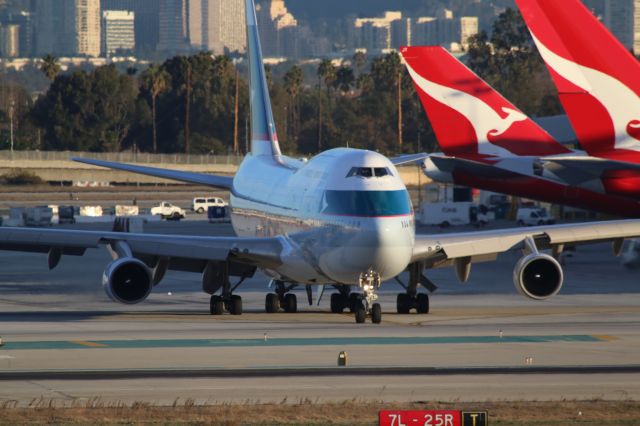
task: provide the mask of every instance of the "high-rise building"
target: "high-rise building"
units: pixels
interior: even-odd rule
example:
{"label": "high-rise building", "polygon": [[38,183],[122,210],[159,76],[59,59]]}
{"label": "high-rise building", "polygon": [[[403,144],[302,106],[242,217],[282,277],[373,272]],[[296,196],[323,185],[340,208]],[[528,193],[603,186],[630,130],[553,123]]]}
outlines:
{"label": "high-rise building", "polygon": [[135,19],[135,32],[136,54],[143,56],[151,55],[156,51],[159,40],[159,26],[160,18],[159,13],[160,5],[160,1],[156,0],[101,0],[101,6],[103,11],[108,10],[124,10],[133,12]]}
{"label": "high-rise building", "polygon": [[73,13],[75,28],[75,39],[69,50],[80,56],[91,56],[96,57],[100,56],[101,50],[101,25],[100,0],[72,0],[73,6]]}
{"label": "high-rise building", "polygon": [[298,50],[298,23],[294,16],[289,12],[284,3],[284,0],[271,0],[258,5],[256,9],[264,56],[283,57],[297,57],[299,53]]}
{"label": "high-rise building", "polygon": [[135,48],[135,14],[131,11],[118,11],[108,10],[102,12],[103,21],[102,26],[103,54],[106,56],[111,56],[120,52],[133,52]]}
{"label": "high-rise building", "polygon": [[159,15],[159,41],[156,50],[167,53],[172,54],[183,52],[190,50],[188,23],[188,2],[185,0],[160,0]]}
{"label": "high-rise building", "polygon": [[634,45],[634,12],[635,0],[606,0],[604,6],[604,23],[625,47],[632,49]]}
{"label": "high-rise building", "polygon": [[0,26],[0,57],[11,58],[20,56],[20,40],[19,36],[20,30],[20,26],[15,24],[9,24]]}
{"label": "high-rise building", "polygon": [[101,35],[100,0],[58,0],[54,2],[50,0],[33,0],[33,10],[36,15],[35,30],[36,37],[35,44],[35,54],[39,56],[49,54],[71,56],[92,56],[96,57],[100,55],[101,41]]}
{"label": "high-rise building", "polygon": [[634,0],[634,4],[633,27],[633,50],[636,55],[640,54],[640,0]]}

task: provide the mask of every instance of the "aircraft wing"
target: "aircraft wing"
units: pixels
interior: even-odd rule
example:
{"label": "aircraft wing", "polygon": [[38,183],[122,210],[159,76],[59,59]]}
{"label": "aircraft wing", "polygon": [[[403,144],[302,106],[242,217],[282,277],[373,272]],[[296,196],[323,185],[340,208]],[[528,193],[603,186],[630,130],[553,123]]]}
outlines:
{"label": "aircraft wing", "polygon": [[[280,257],[284,242],[280,237],[266,238],[212,237],[148,234],[121,232],[107,232],[58,229],[22,228],[0,227],[0,250],[6,250],[45,253],[49,253],[49,265],[51,269],[56,266],[60,256],[69,255],[81,256],[89,248],[125,243],[130,249],[133,255],[140,258],[164,258],[174,261],[172,269],[196,272],[201,272],[207,261],[228,261],[266,268],[279,266],[281,262]],[[52,257],[58,260],[52,262]]]}
{"label": "aircraft wing", "polygon": [[233,182],[232,177],[189,172],[183,171],[141,166],[83,158],[73,156],[72,160],[78,162],[108,168],[120,170],[178,181],[203,185],[226,189],[231,189]]}
{"label": "aircraft wing", "polygon": [[528,239],[532,240],[535,244],[536,248],[540,250],[560,248],[564,245],[575,245],[610,241],[614,242],[614,252],[618,254],[624,239],[640,237],[640,221],[636,220],[611,221],[531,227],[432,235],[416,235],[416,242],[413,254],[413,261],[424,261],[427,268],[432,267],[448,266],[450,262],[459,259],[472,262],[478,262],[495,259],[499,254],[515,248],[524,247]]}
{"label": "aircraft wing", "polygon": [[426,153],[422,153],[418,154],[414,154],[404,155],[392,158],[389,160],[396,166],[414,162],[418,162],[425,159],[429,157],[430,155]]}
{"label": "aircraft wing", "polygon": [[431,156],[429,158],[440,171],[449,173],[462,172],[487,178],[502,179],[507,179],[511,178],[522,177],[522,175],[516,172],[497,167],[477,161],[447,156]]}
{"label": "aircraft wing", "polygon": [[613,171],[640,171],[640,164],[606,159],[595,157],[544,157],[539,160],[543,167],[571,184],[575,185],[583,182],[601,177],[603,173]]}

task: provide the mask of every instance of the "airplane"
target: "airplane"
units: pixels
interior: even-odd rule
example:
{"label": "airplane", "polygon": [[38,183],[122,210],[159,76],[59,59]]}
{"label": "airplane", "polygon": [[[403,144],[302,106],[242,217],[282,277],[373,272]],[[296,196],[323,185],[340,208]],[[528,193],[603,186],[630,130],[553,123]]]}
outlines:
{"label": "airplane", "polygon": [[[251,149],[233,178],[85,159],[75,159],[85,163],[230,190],[231,223],[237,237],[182,236],[126,232],[119,226],[111,232],[58,229],[0,228],[0,249],[47,253],[49,268],[54,269],[64,256],[82,256],[88,248],[107,247],[113,258],[104,271],[102,283],[108,296],[121,303],[132,304],[143,302],[168,270],[202,273],[202,290],[210,295],[210,310],[213,315],[242,313],[242,298],[234,290],[259,269],[274,280],[276,292],[265,295],[266,312],[298,310],[296,296],[290,292],[295,286],[332,285],[339,291],[331,296],[331,312],[353,310],[356,323],[364,323],[369,316],[373,323],[380,323],[383,315],[376,294],[382,283],[408,270],[410,279],[404,284],[406,291],[397,295],[397,313],[429,313],[429,295],[418,291],[419,286],[432,290],[437,287],[423,274],[425,269],[452,266],[461,282],[467,281],[474,263],[495,260],[498,254],[520,248],[525,252],[514,267],[514,284],[521,294],[535,300],[542,300],[557,294],[563,285],[563,270],[556,258],[563,250],[565,245],[612,242],[615,255],[620,252],[625,239],[640,236],[640,220],[625,220],[432,235],[416,235],[414,216],[409,194],[391,159],[372,151],[342,148],[328,150],[304,162],[284,156],[280,150],[265,75],[253,0],[245,0],[250,74],[252,135]],[[232,286],[230,277],[236,277],[240,280]]]}
{"label": "airplane", "polygon": [[610,173],[640,173],[640,165],[615,159],[604,159],[566,148],[441,46],[421,47],[401,47],[401,52],[409,73],[436,135],[443,153],[432,154],[422,163],[425,174],[438,182],[450,183],[611,214],[626,217],[640,217],[640,200],[611,190],[605,183]]}
{"label": "airplane", "polygon": [[[640,164],[640,66],[637,60],[579,0],[548,1],[542,0],[515,0],[558,90],[560,100],[576,133],[581,146],[592,156],[610,160],[618,160]],[[602,179],[606,192],[640,199],[640,171],[635,170],[619,171],[612,170],[605,173]]]}

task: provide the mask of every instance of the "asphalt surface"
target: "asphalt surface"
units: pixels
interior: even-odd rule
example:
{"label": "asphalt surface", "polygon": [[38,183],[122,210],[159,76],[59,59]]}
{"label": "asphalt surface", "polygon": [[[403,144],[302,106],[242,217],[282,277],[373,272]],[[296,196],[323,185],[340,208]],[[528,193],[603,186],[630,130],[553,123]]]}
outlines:
{"label": "asphalt surface", "polygon": [[[493,263],[474,265],[469,284],[459,284],[452,269],[427,271],[428,277],[440,287],[431,297],[431,314],[395,314],[395,295],[403,289],[393,281],[382,285],[383,324],[355,324],[351,314],[330,314],[328,289],[319,306],[307,306],[304,290],[297,291],[299,314],[265,314],[263,305],[268,279],[260,274],[240,286],[245,312],[242,316],[209,316],[207,294],[201,293],[199,275],[170,272],[145,303],[131,307],[111,302],[100,287],[102,271],[110,259],[106,251],[91,250],[83,257],[65,257],[57,269],[48,272],[45,255],[0,252],[0,399],[26,403],[42,396],[62,405],[97,397],[106,401],[172,403],[178,398],[191,398],[198,402],[294,402],[306,398],[316,401],[338,401],[348,399],[399,401],[433,400],[452,401],[591,399],[640,399],[640,286],[637,271],[625,270],[613,255],[609,244],[579,247],[565,262],[565,285],[559,296],[540,303],[519,296],[512,282],[512,269],[520,254],[508,252]],[[232,235],[230,225],[191,220],[180,223],[148,223],[146,232],[206,235]],[[347,367],[337,367],[338,353],[347,353]],[[83,225],[83,229],[108,229],[109,224]],[[441,232],[433,227],[419,232]]]}

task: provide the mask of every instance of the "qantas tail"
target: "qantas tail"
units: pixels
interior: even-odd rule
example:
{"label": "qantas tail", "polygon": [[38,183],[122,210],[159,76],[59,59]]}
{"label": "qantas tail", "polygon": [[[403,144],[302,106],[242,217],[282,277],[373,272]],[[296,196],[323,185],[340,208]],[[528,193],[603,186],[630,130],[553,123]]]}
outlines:
{"label": "qantas tail", "polygon": [[251,143],[251,153],[255,156],[270,156],[277,157],[281,156],[277,135],[263,63],[263,59],[256,17],[255,5],[253,0],[245,0],[246,21],[247,29],[247,52],[250,70],[250,86],[251,126],[252,130]]}
{"label": "qantas tail", "polygon": [[579,0],[515,0],[558,89],[560,99],[583,148],[591,155],[623,155],[629,160],[640,153],[640,66],[637,60]]}
{"label": "qantas tail", "polygon": [[540,156],[561,154],[569,151],[523,113],[499,94],[478,76],[441,47],[403,47],[401,51],[423,105],[426,110],[443,152],[450,156],[471,155],[509,157],[516,156]]}

